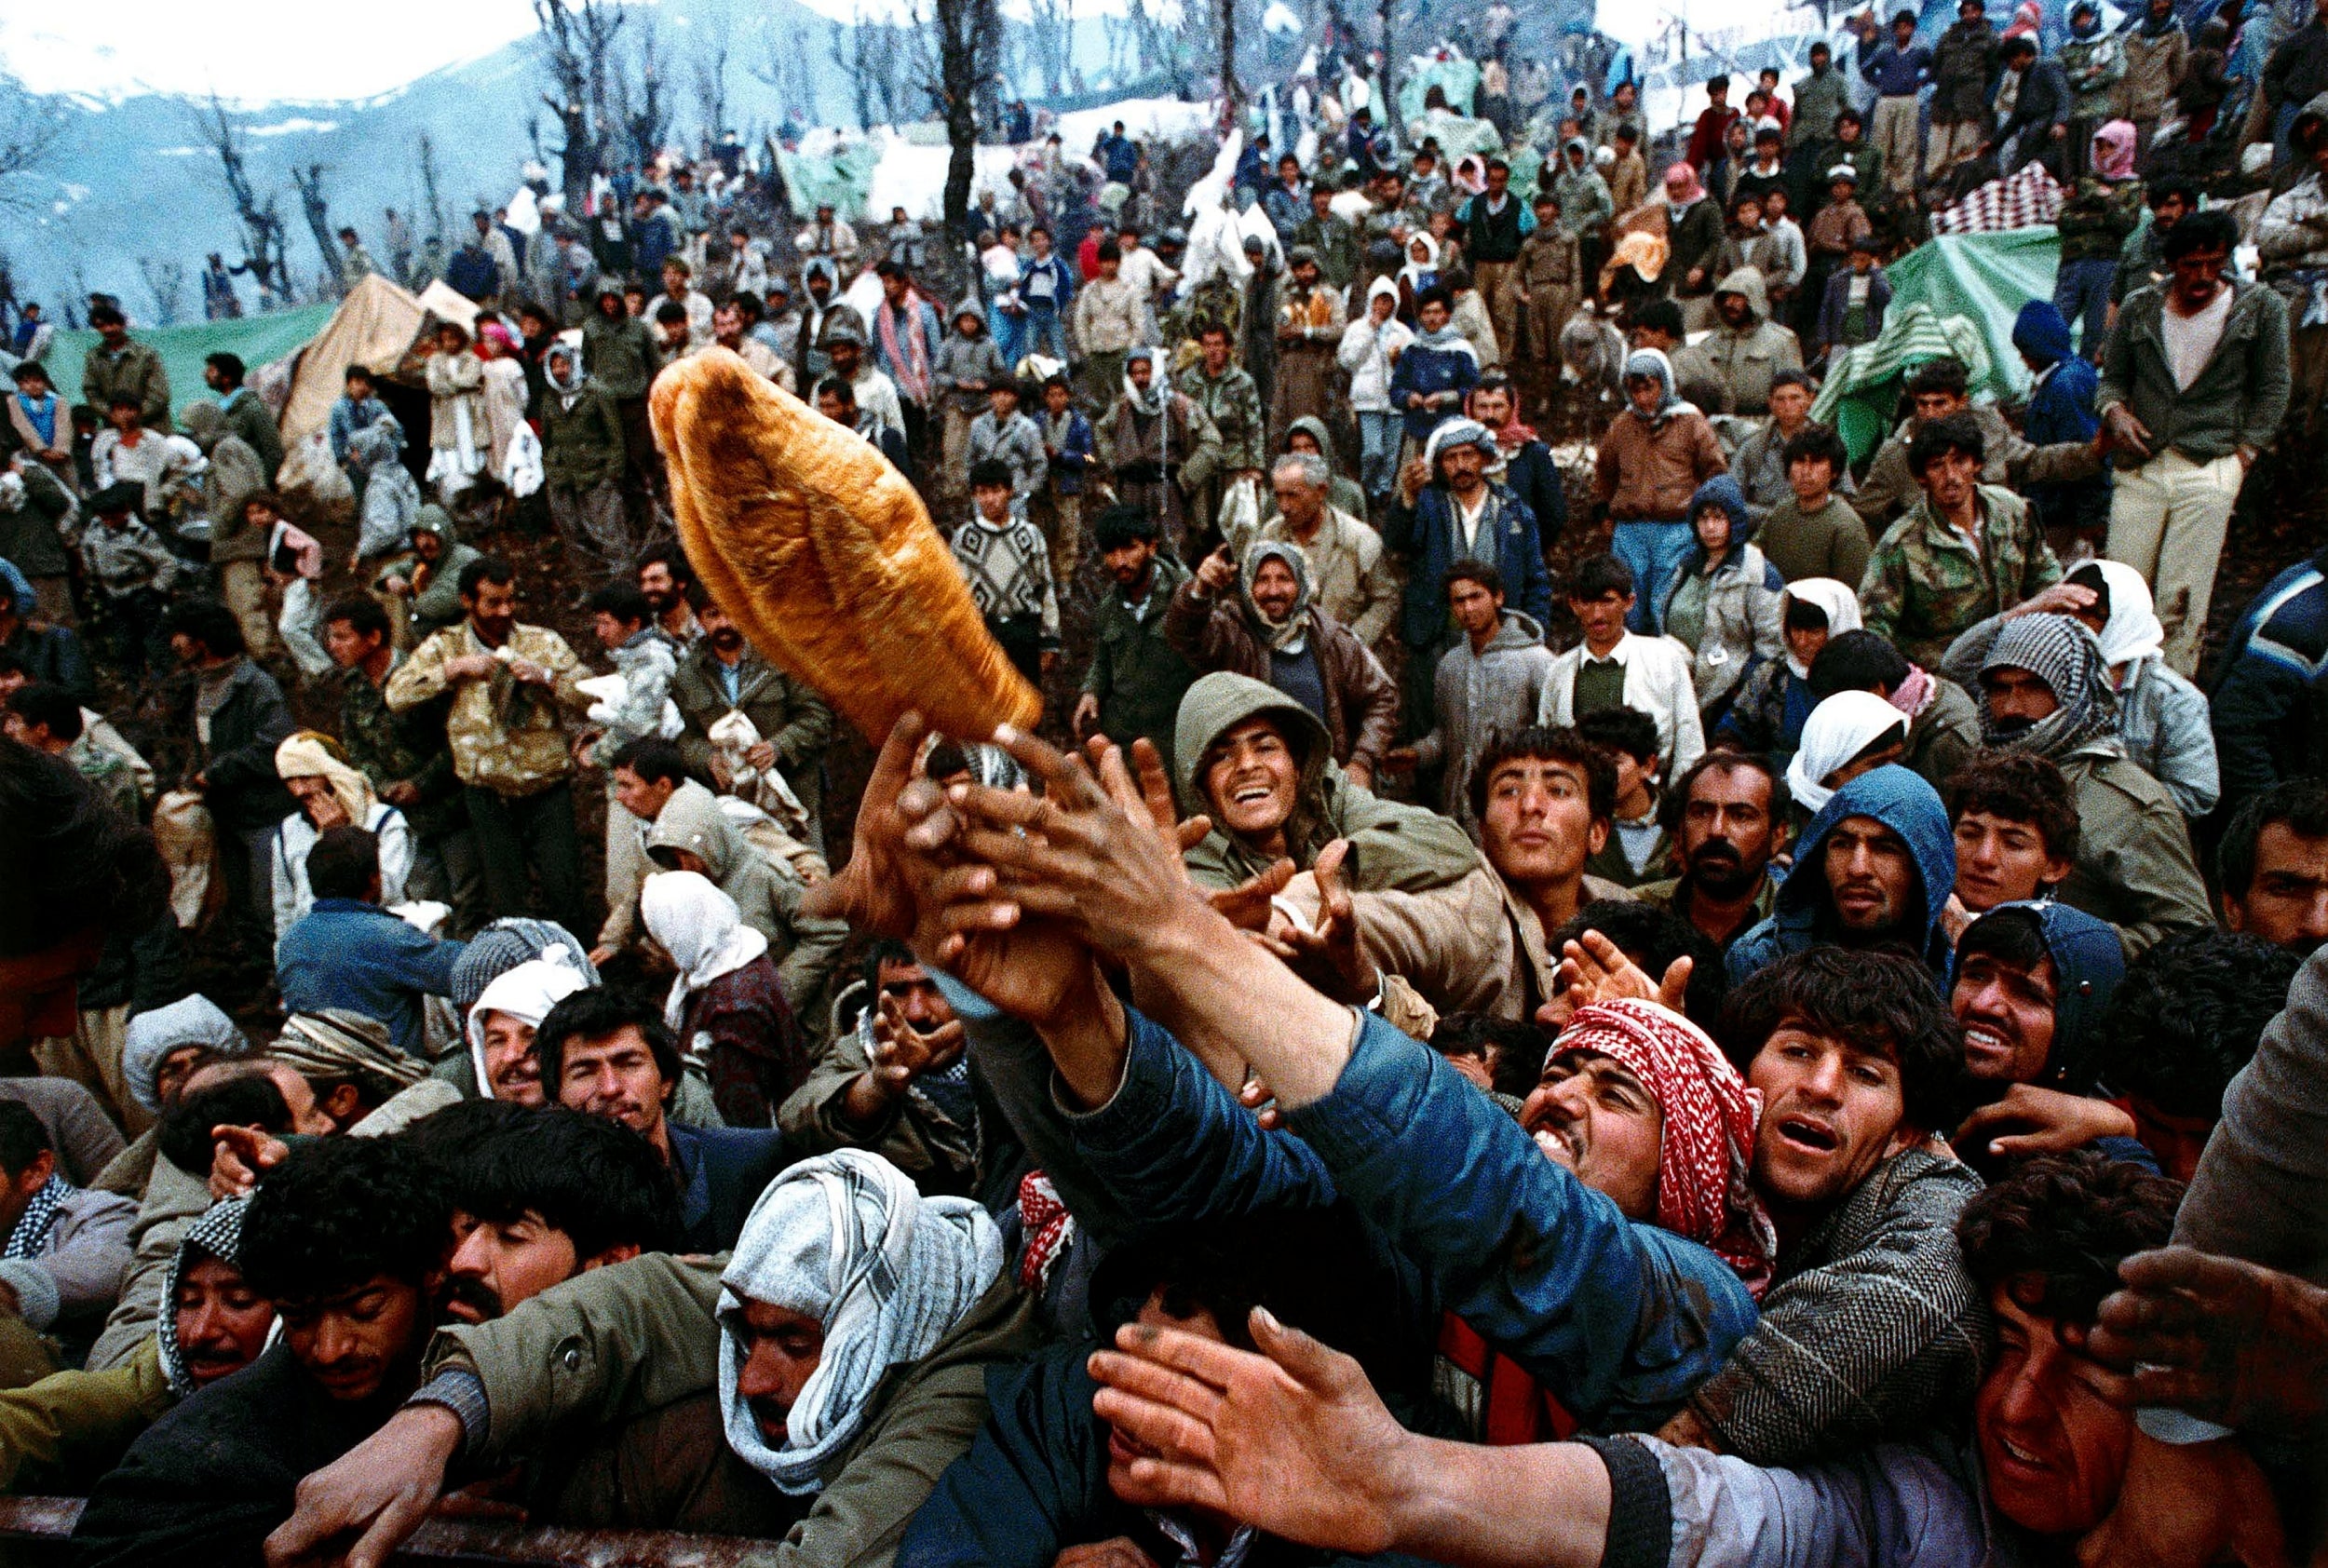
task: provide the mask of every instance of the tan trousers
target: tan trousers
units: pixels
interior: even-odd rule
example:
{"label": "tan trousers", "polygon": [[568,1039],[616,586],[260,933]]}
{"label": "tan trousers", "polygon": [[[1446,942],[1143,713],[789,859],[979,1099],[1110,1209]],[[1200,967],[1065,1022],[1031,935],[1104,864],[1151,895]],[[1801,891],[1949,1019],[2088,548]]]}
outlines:
{"label": "tan trousers", "polygon": [[244,560],[223,562],[219,568],[222,600],[237,619],[251,656],[261,656],[274,650],[275,631],[269,606],[268,591],[260,561]]}
{"label": "tan trousers", "polygon": [[2119,470],[2116,478],[2105,555],[2136,569],[2150,582],[2165,638],[2161,657],[2172,669],[2187,677],[2197,669],[2213,585],[2226,539],[2228,520],[2245,476],[2236,454],[2200,463],[2171,450],[2138,468]]}
{"label": "tan trousers", "polygon": [[1977,121],[1963,121],[1946,125],[1935,119],[1929,127],[1925,172],[1928,183],[1938,180],[1957,164],[1970,157],[1979,148],[1983,139],[1983,127]]}
{"label": "tan trousers", "polygon": [[1871,135],[1883,155],[1886,185],[1897,194],[1913,195],[1918,149],[1918,101],[1913,94],[1880,97],[1876,103]]}
{"label": "tan trousers", "polygon": [[80,1010],[74,1036],[43,1039],[33,1046],[33,1054],[44,1075],[73,1080],[86,1088],[111,1110],[129,1138],[135,1139],[154,1124],[154,1118],[140,1106],[129,1090],[122,1070],[122,1056],[130,1007],[125,1003],[110,1008]]}

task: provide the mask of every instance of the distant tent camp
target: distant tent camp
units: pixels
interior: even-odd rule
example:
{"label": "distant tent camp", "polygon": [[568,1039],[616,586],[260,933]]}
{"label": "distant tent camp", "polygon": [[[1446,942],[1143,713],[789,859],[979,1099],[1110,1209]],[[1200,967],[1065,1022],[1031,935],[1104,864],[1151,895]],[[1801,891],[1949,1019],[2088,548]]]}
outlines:
{"label": "distant tent camp", "polygon": [[376,274],[362,278],[298,354],[289,393],[278,418],[286,447],[328,429],[331,407],[344,393],[346,370],[359,365],[382,377],[394,373],[430,317],[473,328],[478,306],[439,280],[416,296]]}
{"label": "distant tent camp", "polygon": [[[132,335],[160,355],[170,384],[173,419],[193,402],[213,398],[201,374],[208,355],[229,351],[243,360],[255,385],[261,368],[298,352],[334,315],[331,305],[314,305],[238,318],[199,322],[165,328],[134,327]],[[61,394],[73,402],[81,401],[82,368],[88,352],[101,341],[93,329],[58,331],[44,360]]]}

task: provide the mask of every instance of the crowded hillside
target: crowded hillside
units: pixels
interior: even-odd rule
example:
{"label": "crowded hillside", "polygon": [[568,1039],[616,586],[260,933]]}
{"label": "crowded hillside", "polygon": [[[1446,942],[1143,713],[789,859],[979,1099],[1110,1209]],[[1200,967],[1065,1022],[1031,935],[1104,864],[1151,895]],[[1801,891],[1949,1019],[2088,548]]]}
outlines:
{"label": "crowded hillside", "polygon": [[213,255],[201,326],[156,329],[110,293],[9,302],[0,451],[0,1539],[77,1564],[765,1561],[794,1568],[1236,1568],[1357,1561],[1740,1568],[2328,1564],[2328,523],[2317,439],[2328,376],[2328,5],[2038,0],[1840,17],[1802,51],[1542,52],[1499,0],[1451,7],[1389,57],[1346,17],[1180,124],[1000,107],[968,198],[916,211],[707,138],[559,192],[537,168],[440,242],[403,218],[342,228],[333,304],[289,355],[231,347],[273,318]]}

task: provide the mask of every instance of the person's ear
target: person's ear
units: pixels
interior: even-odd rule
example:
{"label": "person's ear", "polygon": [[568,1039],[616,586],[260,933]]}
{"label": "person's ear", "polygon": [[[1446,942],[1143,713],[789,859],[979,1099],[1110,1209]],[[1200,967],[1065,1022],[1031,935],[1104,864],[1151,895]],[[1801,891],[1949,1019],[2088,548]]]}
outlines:
{"label": "person's ear", "polygon": [[45,1149],[36,1153],[27,1165],[19,1179],[19,1186],[28,1197],[46,1185],[56,1170],[56,1156],[53,1151]]}
{"label": "person's ear", "polygon": [[1604,846],[1611,831],[1611,824],[1609,818],[1595,817],[1588,829],[1587,845],[1589,855],[1598,855]]}
{"label": "person's ear", "polygon": [[345,1126],[356,1119],[361,1107],[360,1091],[353,1083],[344,1083],[333,1088],[328,1096],[318,1102],[318,1108],[336,1124]]}
{"label": "person's ear", "polygon": [[580,1261],[577,1272],[586,1273],[598,1268],[628,1261],[641,1255],[643,1249],[632,1243],[618,1243]]}

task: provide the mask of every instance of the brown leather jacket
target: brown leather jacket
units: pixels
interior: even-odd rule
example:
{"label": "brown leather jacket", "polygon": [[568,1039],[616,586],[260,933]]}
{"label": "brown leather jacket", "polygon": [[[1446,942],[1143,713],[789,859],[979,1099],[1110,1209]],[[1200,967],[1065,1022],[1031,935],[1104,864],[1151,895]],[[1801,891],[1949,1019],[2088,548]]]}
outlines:
{"label": "brown leather jacket", "polygon": [[[1344,625],[1312,605],[1308,641],[1316,650],[1325,697],[1325,720],[1335,762],[1346,766],[1356,757],[1376,773],[1396,732],[1399,689],[1372,652]],[[1252,630],[1234,594],[1216,599],[1201,593],[1193,575],[1175,591],[1163,621],[1164,640],[1198,671],[1228,670],[1270,683],[1269,650]]]}

